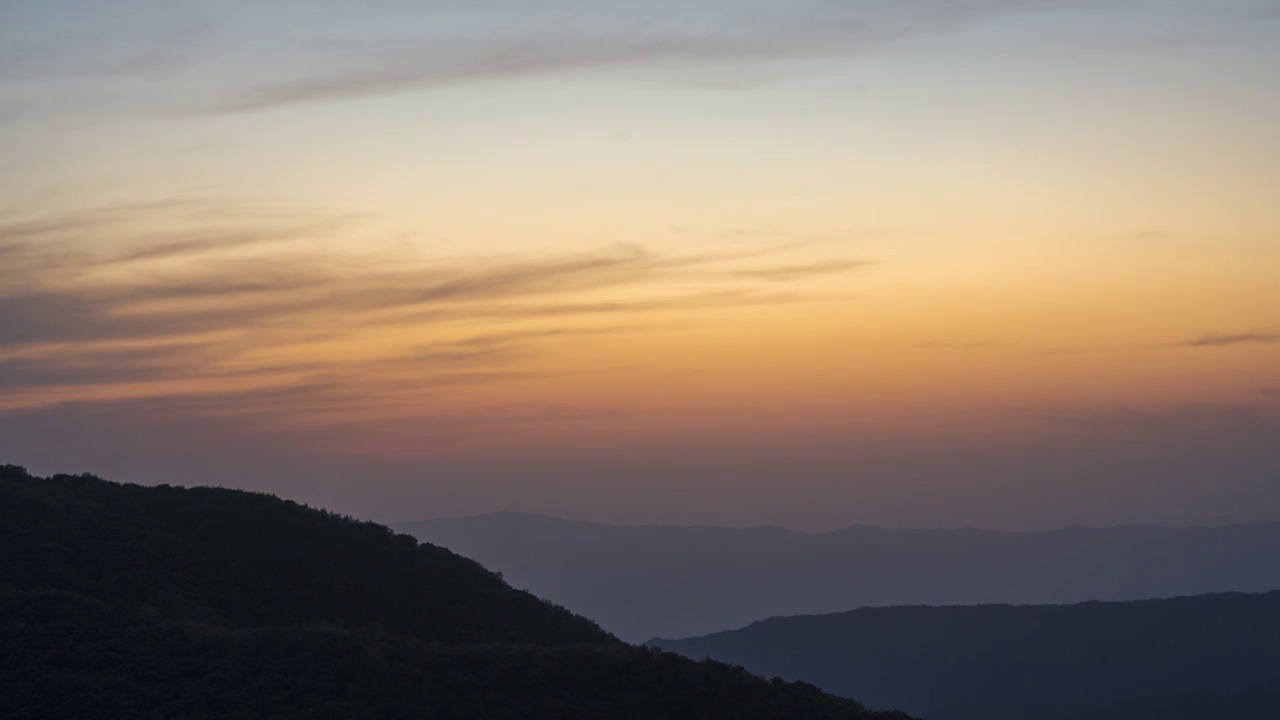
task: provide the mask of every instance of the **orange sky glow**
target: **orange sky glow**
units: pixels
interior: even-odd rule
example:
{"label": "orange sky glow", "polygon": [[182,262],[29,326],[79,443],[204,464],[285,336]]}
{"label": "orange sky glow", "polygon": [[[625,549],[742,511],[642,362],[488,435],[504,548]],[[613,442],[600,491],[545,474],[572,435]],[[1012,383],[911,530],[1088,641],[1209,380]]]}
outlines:
{"label": "orange sky glow", "polygon": [[[856,3],[815,27],[806,9],[760,0],[734,24],[698,31],[699,14],[641,24],[593,9],[566,35],[551,20],[574,3],[550,3],[546,23],[518,24],[504,2],[463,10],[389,2],[365,13],[345,3],[157,11],[145,2],[125,2],[106,33],[93,35],[93,5],[60,2],[2,9],[0,139],[0,459],[52,470],[91,470],[152,483],[196,464],[200,480],[267,489],[389,520],[513,508],[626,521],[775,522],[818,527],[843,523],[1034,526],[1081,521],[1213,522],[1276,516],[1280,501],[1280,166],[1277,16],[1269,5],[1235,0],[1211,11],[1196,3],[978,3],[966,13],[945,13],[938,2]],[[298,41],[263,43],[278,22],[294,28]],[[129,460],[163,442],[155,463]],[[1114,494],[1078,478],[1104,475]],[[1205,467],[1177,458],[1197,447]],[[693,3],[714,18],[720,2]]]}

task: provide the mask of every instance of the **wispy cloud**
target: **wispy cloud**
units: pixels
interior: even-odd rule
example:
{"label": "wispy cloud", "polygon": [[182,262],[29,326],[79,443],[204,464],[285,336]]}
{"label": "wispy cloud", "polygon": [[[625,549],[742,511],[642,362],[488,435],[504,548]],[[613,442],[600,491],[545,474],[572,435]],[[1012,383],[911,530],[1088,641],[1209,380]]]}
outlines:
{"label": "wispy cloud", "polygon": [[11,357],[0,359],[0,390],[11,390],[58,386],[96,385],[159,379],[170,376],[174,371],[174,363],[198,350],[198,345],[162,345],[142,348],[98,351],[80,349],[73,353],[59,353],[49,356],[27,357]]}
{"label": "wispy cloud", "polygon": [[58,275],[82,276],[89,269],[112,264],[127,265],[147,261],[171,260],[235,249],[259,248],[270,244],[323,238],[361,218],[355,213],[330,210],[321,211],[260,203],[240,203],[194,198],[176,198],[144,203],[109,206],[23,219],[0,219],[0,254],[7,260],[0,268],[0,280],[10,287],[29,286],[36,278],[46,283]]}
{"label": "wispy cloud", "polygon": [[1153,436],[1190,435],[1206,432],[1231,431],[1243,433],[1267,433],[1280,436],[1280,411],[1260,403],[1245,402],[1241,403],[1195,403],[1160,409],[1121,407],[1099,409],[1094,411],[1040,414],[1041,419],[1050,423],[1092,432],[1129,432]]}
{"label": "wispy cloud", "polygon": [[[663,66],[666,77],[674,65],[700,71],[768,59],[861,54],[901,41],[958,31],[1013,14],[1118,7],[1132,3],[1089,0],[826,0],[799,3],[788,0],[691,0],[642,4],[575,0],[481,0],[471,3],[431,0],[412,3],[384,0],[299,3],[288,0],[244,2],[168,4],[162,11],[145,0],[120,0],[109,4],[84,0],[49,0],[41,3],[11,3],[0,10],[0,82],[27,93],[50,77],[101,82],[103,78],[145,78],[153,94],[94,93],[80,102],[54,102],[55,112],[82,114],[87,104],[128,105],[161,113],[241,113],[301,103],[362,98],[450,84],[498,78],[526,77],[647,63]],[[1182,38],[1184,21],[1172,29],[1119,27],[1115,45],[1125,48],[1168,44],[1170,32],[1181,42],[1218,41],[1240,27],[1272,17],[1272,10],[1214,12],[1215,31]],[[711,85],[754,87],[759,76],[738,75]]]}
{"label": "wispy cloud", "polygon": [[193,237],[182,239],[167,239],[110,259],[114,262],[134,262],[144,260],[153,260],[208,253],[214,251],[250,246],[258,246],[272,241],[293,239],[318,233],[322,229],[301,227],[276,230],[257,230],[252,232],[220,234],[212,237]]}
{"label": "wispy cloud", "polygon": [[739,271],[738,276],[784,282],[824,275],[839,274],[874,266],[874,262],[859,260],[832,260],[805,264],[770,267]]}
{"label": "wispy cloud", "polygon": [[612,301],[593,301],[587,300],[551,303],[498,303],[481,307],[473,306],[461,311],[445,308],[430,308],[404,316],[404,321],[454,321],[466,319],[485,320],[525,320],[590,316],[632,315],[767,305],[775,306],[820,301],[820,297],[794,292],[770,292],[749,288],[687,293],[672,297]]}
{"label": "wispy cloud", "polygon": [[186,213],[209,210],[212,206],[209,202],[190,199],[176,199],[172,198],[143,203],[133,203],[72,211],[26,219],[11,219],[0,223],[0,239],[9,242],[38,239],[62,238],[88,230],[100,231],[123,222],[145,216],[149,217],[158,212],[175,213]]}
{"label": "wispy cloud", "polygon": [[1003,343],[987,340],[961,341],[942,341],[934,340],[918,344],[916,347],[921,349],[944,350],[976,350],[1000,348],[1007,346]]}
{"label": "wispy cloud", "polygon": [[[372,249],[353,257],[350,243],[337,243],[330,252],[318,240],[341,230],[356,230],[348,216],[176,201],[29,219],[0,225],[7,251],[23,258],[0,285],[0,411],[67,401],[118,402],[177,396],[190,412],[264,412],[322,422],[366,414],[423,414],[426,394],[490,384],[534,381],[547,375],[525,369],[521,362],[566,344],[626,330],[615,318],[692,312],[703,309],[815,300],[803,293],[771,290],[778,277],[794,278],[855,267],[850,260],[781,267],[767,250],[665,253],[634,245],[614,245],[568,253],[469,259],[429,259],[410,249]],[[299,388],[269,404],[226,399]]]}
{"label": "wispy cloud", "polygon": [[[737,61],[772,57],[862,52],[895,40],[948,31],[1006,13],[1071,5],[1070,0],[914,0],[892,3],[861,0],[799,4],[777,0],[756,0],[728,5],[719,0],[692,0],[677,6],[627,7],[612,3],[584,3],[561,0],[539,4],[535,12],[503,3],[477,5],[473,14],[439,4],[423,3],[419,14],[403,17],[402,28],[422,28],[416,38],[411,31],[397,33],[401,40],[361,46],[359,55],[347,55],[348,44],[337,42],[319,54],[324,60],[321,71],[285,78],[225,96],[199,108],[204,112],[236,113],[302,102],[364,97],[435,85],[491,78],[536,75],[652,61]],[[467,30],[451,34],[443,32],[455,22]]]}
{"label": "wispy cloud", "polygon": [[1202,348],[1216,348],[1243,345],[1275,344],[1280,343],[1280,333],[1250,331],[1231,334],[1210,333],[1205,335],[1178,343],[1179,347]]}

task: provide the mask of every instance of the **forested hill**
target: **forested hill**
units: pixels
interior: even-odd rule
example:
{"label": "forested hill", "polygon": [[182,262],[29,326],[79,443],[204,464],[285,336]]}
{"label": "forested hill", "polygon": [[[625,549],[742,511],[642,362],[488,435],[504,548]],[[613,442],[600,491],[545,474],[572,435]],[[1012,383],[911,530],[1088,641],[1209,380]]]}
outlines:
{"label": "forested hill", "polygon": [[1133,602],[1091,602],[1072,605],[866,608],[838,614],[767,619],[739,630],[683,640],[653,640],[650,644],[700,658],[709,657],[744,665],[750,670],[818,683],[830,691],[903,708],[933,720],[1139,720],[1199,720],[1203,718],[1270,720],[1280,717],[1280,592],[1260,594],[1234,593]]}
{"label": "forested hill", "polygon": [[822,694],[813,686],[762,680],[737,668],[626,645],[585,619],[511,587],[475,562],[372,523],[360,522],[260,494],[212,488],[138,487],[85,476],[32,477],[19,467],[0,466],[0,687],[0,718],[256,717],[501,718],[893,718],[901,714],[868,712],[857,703]]}
{"label": "forested hill", "polygon": [[589,621],[509,586],[475,562],[372,523],[358,522],[266,495],[214,488],[144,487],[111,483],[88,476],[33,479],[11,470],[3,486],[4,580],[21,588],[52,588],[102,600],[149,606],[166,618],[238,624],[334,623],[349,626],[377,624],[387,631],[452,644],[479,642],[552,645],[613,642],[613,638]]}

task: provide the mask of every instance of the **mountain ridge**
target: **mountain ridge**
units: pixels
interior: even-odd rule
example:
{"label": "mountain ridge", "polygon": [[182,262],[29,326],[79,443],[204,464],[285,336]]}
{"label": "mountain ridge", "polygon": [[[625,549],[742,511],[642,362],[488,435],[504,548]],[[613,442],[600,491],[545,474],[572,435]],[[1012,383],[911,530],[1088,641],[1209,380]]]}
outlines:
{"label": "mountain ridge", "polygon": [[862,607],[840,612],[811,615],[785,616],[772,616],[760,619],[740,628],[715,632],[691,638],[667,638],[655,637],[645,642],[644,646],[660,646],[664,643],[672,643],[734,636],[783,622],[804,622],[827,618],[853,617],[859,615],[871,615],[878,611],[927,611],[947,609],[1011,610],[1022,609],[1056,609],[1171,601],[1185,601],[1201,599],[1242,597],[1274,597],[1280,600],[1280,590],[1261,593],[1229,592],[1195,595],[1183,595],[1139,600],[1117,601],[1090,600],[1072,603],[1048,603],[1042,604],[1020,603],[982,603],[940,606],[923,604],[867,607]]}
{"label": "mountain ridge", "polygon": [[1207,716],[1263,720],[1280,712],[1280,590],[1266,593],[1224,593],[1151,600],[1040,605],[985,604],[968,606],[863,608],[834,614],[768,618],[735,630],[682,639],[653,638],[648,644],[694,657],[710,657],[787,678],[819,683],[835,692],[890,703],[934,720],[1068,720],[1073,718],[1191,720]]}
{"label": "mountain ridge", "polygon": [[261,494],[216,488],[146,487],[114,483],[89,475],[37,478],[14,466],[0,466],[0,648],[0,717],[32,720],[63,717],[407,718],[501,720],[529,718],[665,720],[674,717],[841,720],[907,720],[902,713],[871,711],[854,701],[823,694],[813,685],[758,678],[740,668],[626,644],[591,621],[511,586],[475,561],[377,525]]}

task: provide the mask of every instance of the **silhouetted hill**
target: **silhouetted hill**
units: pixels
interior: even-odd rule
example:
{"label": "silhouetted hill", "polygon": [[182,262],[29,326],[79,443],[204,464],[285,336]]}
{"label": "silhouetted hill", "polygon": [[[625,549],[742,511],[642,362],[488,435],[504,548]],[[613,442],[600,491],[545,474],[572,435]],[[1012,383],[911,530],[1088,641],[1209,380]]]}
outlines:
{"label": "silhouetted hill", "polygon": [[709,657],[743,665],[756,672],[819,683],[830,691],[899,707],[935,720],[1102,720],[1226,718],[1248,720],[1280,717],[1280,591],[1266,594],[1221,594],[1163,600],[1047,606],[1009,606],[866,608],[840,614],[768,619],[739,630],[682,640],[652,640],[651,644],[697,658]]}
{"label": "silhouetted hill", "polygon": [[766,681],[737,668],[624,644],[581,617],[509,586],[474,562],[371,523],[359,522],[261,494],[209,488],[142,487],[110,483],[90,476],[31,477],[20,468],[0,465],[0,718],[281,717],[348,718],[885,718],[906,716],[866,712],[858,703],[823,694],[810,685]]}
{"label": "silhouetted hill", "polygon": [[589,616],[626,640],[641,641],[652,636],[681,637],[734,628],[769,616],[828,613],[866,606],[1072,603],[1090,600],[1133,600],[1231,591],[1260,592],[1280,589],[1280,523],[1181,529],[1144,526],[1093,528],[1075,527],[1045,532],[1001,532],[970,530],[892,530],[860,525],[829,533],[807,533],[772,527],[737,529],[706,527],[620,526],[560,520],[517,512],[475,517],[399,524],[396,528],[429,542],[447,547],[504,574],[509,582]]}

